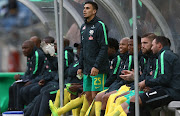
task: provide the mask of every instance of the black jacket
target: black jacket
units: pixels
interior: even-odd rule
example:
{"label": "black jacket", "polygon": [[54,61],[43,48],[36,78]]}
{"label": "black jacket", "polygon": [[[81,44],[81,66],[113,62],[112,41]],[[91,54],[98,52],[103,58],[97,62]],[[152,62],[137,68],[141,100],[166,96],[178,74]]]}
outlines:
{"label": "black jacket", "polygon": [[95,16],[90,22],[85,22],[82,26],[80,31],[81,33],[81,48],[79,64],[80,63],[79,69],[82,69],[84,74],[90,74],[92,67],[96,67],[99,71],[99,73],[106,73],[106,75],[109,69],[108,56],[107,50],[108,52],[108,45],[106,28],[104,24],[99,18]]}
{"label": "black jacket", "polygon": [[33,84],[34,82],[38,82],[43,79],[44,80],[46,81],[44,82],[48,82],[52,80],[53,80],[54,76],[55,74],[56,76],[57,71],[52,71],[50,65],[51,64],[47,59],[47,57],[45,57],[44,62],[44,64],[42,68],[41,72],[36,78],[32,80]]}
{"label": "black jacket", "polygon": [[152,51],[151,53],[143,55],[146,60],[146,62],[147,62],[142,74],[139,79],[139,83],[140,82],[146,79],[147,78],[156,78],[154,76],[156,75],[154,74],[156,69],[156,57],[157,56],[153,55]]}
{"label": "black jacket", "polygon": [[118,77],[118,74],[120,73],[118,73],[120,69],[120,67],[124,67],[124,64],[128,57],[128,53],[122,54],[118,53],[120,54],[116,54],[118,55],[112,60],[112,71],[109,71],[109,76],[106,81],[105,86],[105,87],[109,87]]}
{"label": "black jacket", "polygon": [[180,82],[180,70],[179,72],[180,66],[180,61],[179,56],[178,56],[172,52],[169,48],[170,47],[163,47],[159,52],[157,55],[158,57],[158,71],[157,78],[150,79],[150,78],[145,80],[146,87],[147,86],[152,87],[161,86],[167,93],[169,95],[176,100],[180,100]]}
{"label": "black jacket", "polygon": [[[107,92],[109,92],[119,89],[120,86],[124,85],[124,83],[123,79],[118,76],[120,75],[122,70],[126,70],[130,69],[131,70],[132,61],[132,57],[131,55],[127,55],[129,54],[127,53],[123,54],[120,54],[120,64],[117,71],[116,72],[116,68],[113,73],[114,74],[110,77],[111,78],[107,80],[110,80],[106,82],[105,86],[108,87],[109,85],[109,88]],[[117,56],[117,60],[118,62],[118,58]],[[119,62],[115,63],[118,64],[118,63]]]}
{"label": "black jacket", "polygon": [[64,55],[64,70],[66,70],[74,61],[74,56],[73,49],[71,47],[67,46],[66,48],[65,46]]}
{"label": "black jacket", "polygon": [[36,77],[42,72],[42,68],[44,64],[44,60],[45,58],[44,54],[41,50],[36,48],[37,47],[34,47],[32,52],[30,56],[27,57],[27,69],[25,73],[26,74],[20,77],[20,78],[24,80],[29,79],[27,80],[32,80],[36,78],[34,77]]}

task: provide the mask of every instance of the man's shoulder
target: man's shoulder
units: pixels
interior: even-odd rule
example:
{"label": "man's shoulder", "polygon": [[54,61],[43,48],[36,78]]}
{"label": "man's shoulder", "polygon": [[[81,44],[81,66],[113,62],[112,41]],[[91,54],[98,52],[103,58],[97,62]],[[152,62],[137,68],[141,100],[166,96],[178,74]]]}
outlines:
{"label": "man's shoulder", "polygon": [[166,50],[164,53],[164,56],[163,53],[160,55],[161,60],[163,56],[165,60],[170,62],[174,62],[172,61],[179,59],[179,56],[174,53],[170,50]]}
{"label": "man's shoulder", "polygon": [[34,52],[34,56],[43,57],[45,57],[45,55],[43,51],[41,49],[37,48]]}

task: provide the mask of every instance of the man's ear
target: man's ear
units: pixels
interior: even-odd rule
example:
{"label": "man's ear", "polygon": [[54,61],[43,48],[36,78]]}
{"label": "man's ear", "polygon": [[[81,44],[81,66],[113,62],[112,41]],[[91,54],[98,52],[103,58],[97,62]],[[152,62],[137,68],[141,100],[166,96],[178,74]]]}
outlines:
{"label": "man's ear", "polygon": [[157,45],[159,49],[163,48],[162,44],[159,42]]}
{"label": "man's ear", "polygon": [[94,9],[93,12],[93,14],[96,14],[97,10]]}

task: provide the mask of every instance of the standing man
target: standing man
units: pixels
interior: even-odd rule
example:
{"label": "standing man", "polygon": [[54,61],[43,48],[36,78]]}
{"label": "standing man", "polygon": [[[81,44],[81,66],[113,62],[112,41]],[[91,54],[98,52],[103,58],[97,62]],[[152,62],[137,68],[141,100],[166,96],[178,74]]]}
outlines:
{"label": "standing man", "polygon": [[104,88],[104,84],[106,79],[106,75],[108,72],[109,66],[108,57],[107,50],[108,52],[108,47],[107,34],[105,25],[96,15],[98,9],[98,5],[94,2],[91,1],[85,2],[83,13],[85,19],[85,23],[81,26],[81,31],[80,29],[81,35],[81,47],[80,58],[79,62],[80,64],[79,68],[77,72],[81,77],[83,72],[83,92],[84,90],[89,104],[90,105],[92,101],[98,92],[103,90]]}

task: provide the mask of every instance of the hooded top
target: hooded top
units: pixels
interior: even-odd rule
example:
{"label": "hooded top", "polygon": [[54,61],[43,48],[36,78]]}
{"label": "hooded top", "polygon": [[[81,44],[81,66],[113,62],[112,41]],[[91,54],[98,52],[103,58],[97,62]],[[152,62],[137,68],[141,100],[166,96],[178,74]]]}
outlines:
{"label": "hooded top", "polygon": [[98,69],[99,70],[99,74],[106,73],[107,73],[109,69],[108,52],[107,54],[108,48],[107,33],[105,25],[99,18],[95,16],[90,22],[85,21],[85,22],[82,26],[80,31],[81,33],[81,47],[79,63],[79,69],[82,69],[84,74],[90,74],[91,72],[92,67],[94,67]]}

